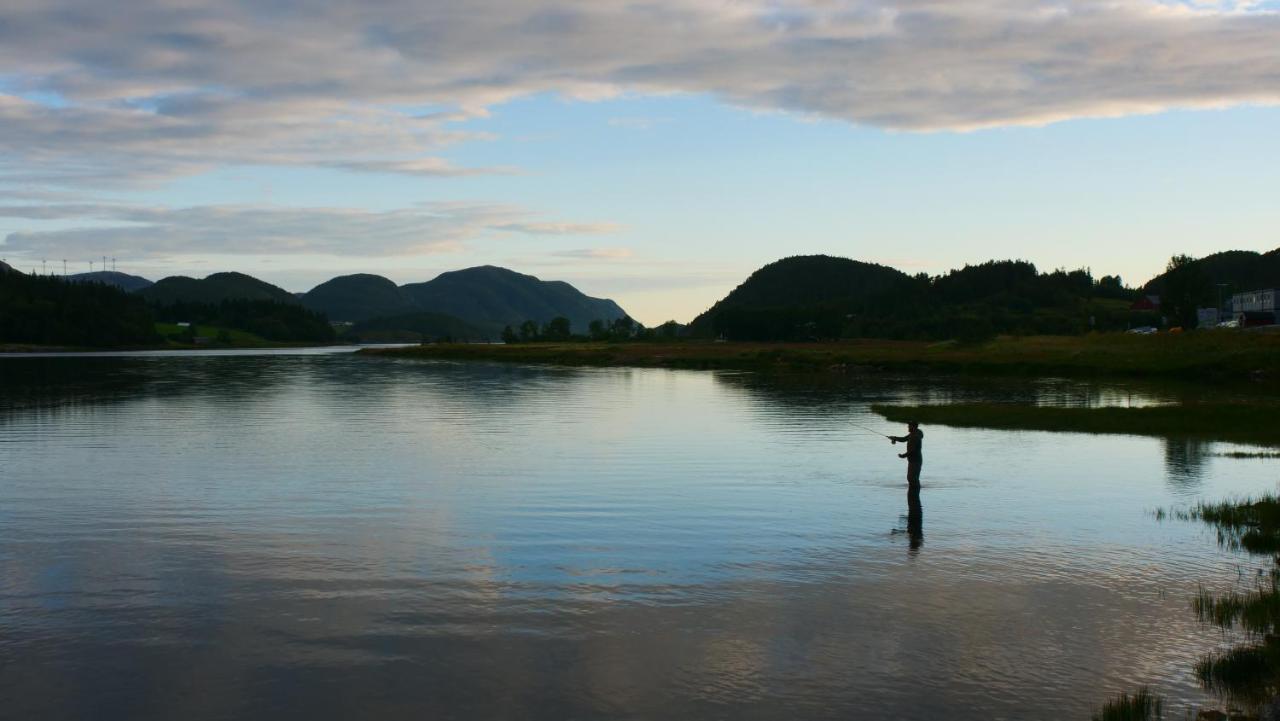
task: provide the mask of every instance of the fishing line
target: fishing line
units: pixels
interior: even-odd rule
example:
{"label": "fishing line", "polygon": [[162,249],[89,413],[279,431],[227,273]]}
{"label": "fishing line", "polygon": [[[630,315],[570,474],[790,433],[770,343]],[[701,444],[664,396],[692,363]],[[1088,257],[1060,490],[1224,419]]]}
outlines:
{"label": "fishing line", "polygon": [[887,435],[874,430],[860,424],[850,422],[852,425],[869,433],[885,438],[891,439],[891,437]]}

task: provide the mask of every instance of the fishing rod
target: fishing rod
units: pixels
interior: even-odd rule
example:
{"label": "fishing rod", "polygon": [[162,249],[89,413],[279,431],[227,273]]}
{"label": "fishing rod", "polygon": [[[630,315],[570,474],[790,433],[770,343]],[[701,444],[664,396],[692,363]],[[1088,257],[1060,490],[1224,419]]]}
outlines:
{"label": "fishing rod", "polygon": [[851,422],[851,426],[852,425],[867,432],[871,433],[878,436],[892,440],[892,437],[869,428],[860,424]]}

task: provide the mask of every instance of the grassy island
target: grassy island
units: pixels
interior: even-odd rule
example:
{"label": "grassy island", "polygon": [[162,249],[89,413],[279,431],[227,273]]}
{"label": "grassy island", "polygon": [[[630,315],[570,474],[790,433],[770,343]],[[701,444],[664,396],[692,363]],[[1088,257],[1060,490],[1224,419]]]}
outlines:
{"label": "grassy island", "polygon": [[1037,406],[1017,404],[974,403],[916,406],[873,405],[872,410],[893,422],[905,423],[912,420],[928,425],[975,428],[1137,435],[1280,446],[1280,436],[1272,426],[1280,405],[1260,401],[1256,403],[1208,403],[1139,407],[1099,407],[1093,408]]}

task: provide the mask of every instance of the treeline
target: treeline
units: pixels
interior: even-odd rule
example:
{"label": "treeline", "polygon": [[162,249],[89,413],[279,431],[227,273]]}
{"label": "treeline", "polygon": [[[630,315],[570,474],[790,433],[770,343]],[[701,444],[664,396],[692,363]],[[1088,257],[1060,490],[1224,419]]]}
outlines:
{"label": "treeline", "polygon": [[335,332],[324,315],[297,305],[267,300],[227,299],[217,303],[174,302],[153,304],[150,308],[159,322],[182,322],[242,330],[272,341],[295,342],[329,342],[335,339]]}
{"label": "treeline", "polygon": [[812,266],[816,259],[807,258],[790,269],[785,260],[768,270],[769,297],[751,296],[750,281],[735,292],[751,298],[751,302],[732,303],[733,295],[709,313],[710,323],[695,321],[702,331],[732,340],[797,341],[863,337],[918,340],[949,339],[976,341],[1000,335],[1066,335],[1097,331],[1125,330],[1136,325],[1158,324],[1155,314],[1134,313],[1128,307],[1138,293],[1125,287],[1117,275],[1094,279],[1088,270],[1038,272],[1033,264],[1021,261],[995,261],[956,270],[942,276],[890,274],[864,264],[852,271],[863,276],[874,274],[875,285],[843,278],[844,288],[813,302],[787,302],[787,287],[795,288],[796,299],[814,297]]}
{"label": "treeline", "polygon": [[[0,270],[0,342],[89,347],[122,347],[152,345],[165,341],[156,333],[156,322],[181,322],[246,331],[267,340],[285,342],[329,342],[335,338],[334,331],[324,316],[296,305],[264,300],[226,300],[219,303],[148,303],[144,297],[100,282],[71,282],[55,276],[39,276]],[[195,331],[188,331],[185,336],[172,339],[180,342],[193,342]]]}
{"label": "treeline", "polygon": [[614,342],[672,340],[683,334],[684,326],[674,321],[669,321],[654,328],[647,328],[627,315],[610,321],[599,319],[589,322],[586,334],[574,334],[569,318],[557,317],[542,325],[532,320],[526,320],[517,329],[509,325],[502,330],[501,337],[504,343],[575,342],[601,341]]}
{"label": "treeline", "polygon": [[56,277],[28,275],[14,271],[0,270],[0,342],[93,347],[146,345],[158,342],[151,313],[142,298],[100,283],[71,283]]}

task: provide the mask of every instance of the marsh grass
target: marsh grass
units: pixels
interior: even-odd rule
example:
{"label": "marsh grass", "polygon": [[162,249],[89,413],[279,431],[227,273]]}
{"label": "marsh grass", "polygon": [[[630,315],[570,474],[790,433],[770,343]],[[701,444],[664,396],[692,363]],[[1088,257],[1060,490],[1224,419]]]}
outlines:
{"label": "marsh grass", "polygon": [[[1273,565],[1269,571],[1257,577],[1255,588],[1216,594],[1201,588],[1192,605],[1201,621],[1240,635],[1241,643],[1224,652],[1207,655],[1195,665],[1195,673],[1203,688],[1224,698],[1253,707],[1271,703],[1280,693],[1280,604],[1280,567]],[[1265,495],[1260,498],[1210,504],[1201,503],[1187,513],[1188,518],[1202,521],[1216,528],[1219,545],[1278,561],[1280,552],[1280,496]]]}
{"label": "marsh grass", "polygon": [[1156,721],[1163,718],[1163,699],[1151,692],[1149,688],[1143,687],[1132,695],[1125,693],[1105,703],[1100,713],[1092,715],[1093,721]]}
{"label": "marsh grass", "polygon": [[1217,457],[1240,459],[1261,459],[1280,458],[1280,452],[1240,452],[1231,452],[1217,453],[1209,454]]}
{"label": "marsh grass", "polygon": [[1280,406],[1269,402],[1201,403],[1167,406],[1078,408],[986,403],[910,406],[872,405],[871,410],[894,422],[916,421],[925,424],[1008,430],[1022,430],[1139,435],[1238,442],[1262,445],[1280,446],[1280,432],[1275,431],[1274,422]]}

